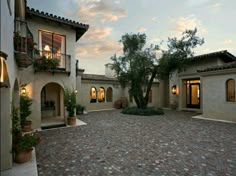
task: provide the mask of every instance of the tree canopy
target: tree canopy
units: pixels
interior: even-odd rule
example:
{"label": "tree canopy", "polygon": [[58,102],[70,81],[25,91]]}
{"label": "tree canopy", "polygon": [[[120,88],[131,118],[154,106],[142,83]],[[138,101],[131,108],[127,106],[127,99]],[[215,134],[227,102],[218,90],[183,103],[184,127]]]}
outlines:
{"label": "tree canopy", "polygon": [[156,78],[163,79],[167,79],[176,69],[180,70],[189,63],[189,57],[193,55],[193,51],[192,49],[199,45],[203,44],[204,40],[196,36],[197,29],[192,30],[186,30],[183,34],[181,39],[173,38],[168,38],[168,51],[162,51],[163,54],[159,61],[156,57],[156,51],[160,49],[158,45],[150,45],[150,47],[146,47],[146,35],[138,33],[139,34],[126,34],[122,36],[120,41],[123,45],[123,55],[118,57],[115,55],[111,57],[112,63],[112,68],[115,72],[118,79],[122,86],[124,86],[128,83],[130,83],[130,87],[129,92],[131,96],[133,96],[138,108],[144,109],[147,107],[149,94],[154,80]]}

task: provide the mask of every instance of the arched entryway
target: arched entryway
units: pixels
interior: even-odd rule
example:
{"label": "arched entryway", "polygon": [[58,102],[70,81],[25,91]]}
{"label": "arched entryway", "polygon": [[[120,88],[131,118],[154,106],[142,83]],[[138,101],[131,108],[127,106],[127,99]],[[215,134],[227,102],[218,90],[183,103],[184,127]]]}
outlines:
{"label": "arched entryway", "polygon": [[47,126],[56,125],[65,124],[64,113],[64,90],[62,86],[57,83],[48,83],[42,88],[41,93],[41,126],[43,127]]}

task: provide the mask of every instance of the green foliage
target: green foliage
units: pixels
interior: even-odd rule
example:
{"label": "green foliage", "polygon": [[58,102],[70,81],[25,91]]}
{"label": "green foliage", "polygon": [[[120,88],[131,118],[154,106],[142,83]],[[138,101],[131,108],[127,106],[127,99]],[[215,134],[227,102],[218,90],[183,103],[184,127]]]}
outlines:
{"label": "green foliage", "polygon": [[15,132],[19,132],[21,129],[20,119],[19,115],[20,109],[14,106],[14,103],[12,103],[12,122],[13,134]]}
{"label": "green foliage", "polygon": [[142,109],[135,107],[129,107],[127,108],[126,108],[121,111],[123,114],[138,115],[147,116],[156,115],[160,115],[164,114],[164,112],[162,108],[147,107],[146,109]]}
{"label": "green foliage", "polygon": [[32,146],[33,147],[37,146],[40,142],[40,137],[38,133],[36,132],[29,133],[23,134],[19,131],[13,133],[13,151],[17,152],[24,151],[32,150]]}
{"label": "green foliage", "polygon": [[[156,58],[156,51],[160,47],[152,45],[148,48],[143,48],[146,44],[146,34],[127,34],[123,35],[120,41],[123,45],[123,55],[118,57],[115,55],[111,57],[112,62],[112,69],[115,70],[116,75],[121,85],[124,87],[128,82],[131,83],[130,94],[133,95],[138,108],[142,108],[145,109],[147,105],[148,101],[148,96],[153,80],[154,80],[157,61]],[[147,87],[146,91],[144,91],[144,87]]]}
{"label": "green foliage", "polygon": [[194,54],[193,49],[200,45],[204,44],[204,40],[196,36],[197,29],[192,30],[187,30],[182,34],[182,38],[178,39],[176,37],[172,38],[168,38],[168,51],[162,51],[163,55],[157,62],[156,55],[156,51],[160,47],[152,45],[148,48],[143,48],[146,44],[146,34],[127,34],[123,35],[120,41],[123,45],[123,55],[118,57],[115,55],[111,57],[112,63],[112,69],[115,70],[116,76],[119,81],[123,87],[130,82],[131,86],[129,93],[133,96],[138,108],[145,109],[148,103],[148,97],[154,78],[167,79],[171,76],[173,72],[177,70],[180,71],[186,67],[192,61],[191,57]]}
{"label": "green foliage", "polygon": [[85,107],[79,104],[76,104],[76,114],[78,114],[83,113],[83,112],[85,109]]}
{"label": "green foliage", "polygon": [[74,89],[70,89],[66,87],[63,89],[65,89],[64,98],[64,103],[66,107],[66,109],[68,113],[69,117],[74,117],[74,114],[76,106],[76,94]]}
{"label": "green foliage", "polygon": [[40,57],[39,59],[35,59],[34,63],[33,64],[35,69],[38,70],[43,70],[56,69],[59,65],[59,60],[56,58],[48,58],[45,56]]}
{"label": "green foliage", "polygon": [[21,95],[20,98],[20,116],[21,122],[23,122],[27,121],[26,119],[31,113],[30,107],[32,104],[32,99],[31,99],[26,95]]}
{"label": "green foliage", "polygon": [[192,57],[194,53],[193,49],[200,45],[204,44],[204,39],[199,38],[196,34],[197,33],[197,29],[196,28],[193,30],[187,30],[183,32],[182,37],[178,40],[176,37],[172,38],[168,38],[168,49],[167,51],[163,51],[163,55],[160,59],[159,62],[158,73],[157,73],[159,78],[164,79],[169,79],[169,75],[170,77],[172,75],[174,71],[181,71],[187,67],[192,61],[191,57]]}

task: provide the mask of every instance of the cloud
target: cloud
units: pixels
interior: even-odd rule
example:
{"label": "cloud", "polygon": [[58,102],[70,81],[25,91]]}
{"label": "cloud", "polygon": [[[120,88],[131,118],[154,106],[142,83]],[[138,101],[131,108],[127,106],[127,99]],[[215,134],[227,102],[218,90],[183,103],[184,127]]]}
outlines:
{"label": "cloud", "polygon": [[173,32],[174,36],[178,37],[187,29],[192,29],[197,28],[199,33],[202,34],[206,34],[208,32],[206,27],[203,26],[201,21],[194,16],[196,15],[190,15],[186,17],[180,17],[175,19],[171,19],[171,20],[174,24]]}
{"label": "cloud", "polygon": [[210,2],[212,0],[187,0],[187,5],[192,6],[199,6],[204,5]]}
{"label": "cloud", "polygon": [[127,15],[125,10],[122,8],[118,6],[118,1],[112,3],[112,1],[106,0],[78,0],[80,1],[75,2],[79,8],[75,13],[75,15],[79,17],[82,21],[87,21],[85,22],[90,23],[93,21],[97,22],[98,21],[105,23],[103,22],[111,22],[119,20],[121,18],[126,16]]}
{"label": "cloud", "polygon": [[115,4],[120,4],[120,2],[121,1],[117,0],[115,2]]}
{"label": "cloud", "polygon": [[153,17],[150,19],[154,22],[157,22],[157,20],[158,22],[157,17]]}
{"label": "cloud", "polygon": [[147,29],[143,27],[139,27],[141,28],[138,28],[138,32],[142,33],[143,32],[147,31]]}
{"label": "cloud", "polygon": [[226,39],[225,41],[224,39],[224,44],[232,44],[234,42],[230,39]]}
{"label": "cloud", "polygon": [[108,27],[90,27],[88,31],[85,33],[84,38],[84,39],[91,40],[99,40],[104,39],[110,35],[112,31],[112,28]]}
{"label": "cloud", "polygon": [[210,6],[210,10],[212,10],[213,12],[217,12],[221,10],[219,9],[221,9],[223,5],[220,3],[216,3]]}
{"label": "cloud", "polygon": [[95,58],[98,57],[104,56],[104,57],[108,55],[109,56],[111,56],[115,54],[116,53],[120,53],[122,50],[122,46],[120,43],[113,41],[100,41],[96,42],[88,42],[80,44],[78,46],[76,49],[76,55],[78,55],[80,57],[91,57],[91,56]]}

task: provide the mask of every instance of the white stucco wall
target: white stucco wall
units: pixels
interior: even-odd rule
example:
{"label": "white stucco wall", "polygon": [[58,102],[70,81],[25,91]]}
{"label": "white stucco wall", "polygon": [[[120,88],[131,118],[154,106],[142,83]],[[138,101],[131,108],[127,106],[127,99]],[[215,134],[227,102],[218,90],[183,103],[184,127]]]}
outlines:
{"label": "white stucco wall", "polygon": [[202,100],[203,108],[203,116],[207,118],[210,118],[224,120],[232,121],[236,122],[236,102],[227,102],[226,99],[226,81],[229,79],[234,79],[236,82],[236,69],[234,69],[234,71],[225,73],[227,72],[211,75],[203,75],[202,78],[202,84],[203,92],[202,90],[203,98],[203,102]]}
{"label": "white stucco wall", "polygon": [[[0,40],[0,50],[7,54],[8,56],[6,61],[7,71],[9,80],[9,84],[10,83],[8,88],[0,88],[0,104],[1,131],[0,133],[1,137],[1,143],[0,141],[1,149],[1,168],[0,170],[5,170],[11,168],[12,164],[12,159],[11,148],[12,144],[11,127],[12,126],[11,119],[11,102],[12,102],[14,82],[15,82],[17,73],[17,67],[15,63],[14,57],[13,42],[14,20],[14,1],[10,1],[10,7],[10,11],[7,3],[7,1],[0,1],[0,9],[1,7],[0,14],[0,33],[1,31]],[[10,12],[11,9],[11,15]]]}

